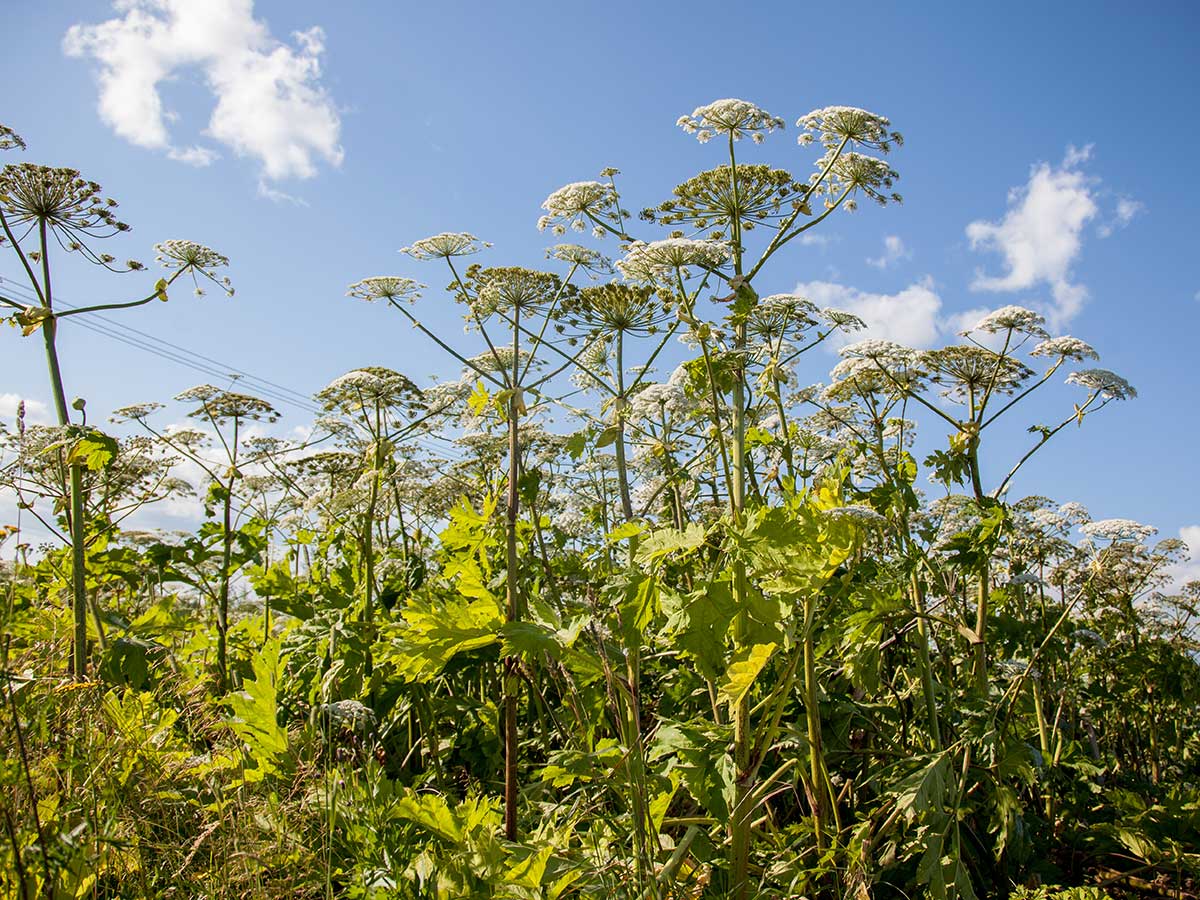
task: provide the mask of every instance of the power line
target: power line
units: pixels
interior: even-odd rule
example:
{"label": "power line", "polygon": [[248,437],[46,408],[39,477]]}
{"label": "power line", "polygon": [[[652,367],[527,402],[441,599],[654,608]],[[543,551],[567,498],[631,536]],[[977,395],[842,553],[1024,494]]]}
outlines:
{"label": "power line", "polygon": [[[174,343],[96,313],[84,313],[64,320],[80,327],[212,378],[242,380],[254,391],[272,400],[298,408],[311,415],[320,416],[324,410],[308,401],[305,394]],[[432,433],[419,436],[412,436],[405,438],[428,451],[450,457],[453,462],[463,458],[453,454],[461,452],[452,440]],[[6,279],[0,279],[4,282],[6,291],[31,304],[40,304],[40,300],[30,289]],[[81,308],[59,298],[56,303],[69,309]],[[430,446],[438,441],[444,446]]]}

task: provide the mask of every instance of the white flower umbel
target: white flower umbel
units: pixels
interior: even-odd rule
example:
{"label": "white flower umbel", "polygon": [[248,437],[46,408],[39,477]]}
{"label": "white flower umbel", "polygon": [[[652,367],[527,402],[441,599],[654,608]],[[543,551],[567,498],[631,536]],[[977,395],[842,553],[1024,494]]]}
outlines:
{"label": "white flower umbel", "polygon": [[412,245],[402,248],[398,251],[416,259],[425,260],[470,255],[492,246],[489,242],[482,241],[473,235],[465,232],[456,233],[444,232],[416,241]]}
{"label": "white flower umbel", "polygon": [[565,234],[568,228],[578,232],[586,230],[593,219],[619,221],[617,210],[617,195],[613,185],[595,181],[586,181],[568,184],[551,193],[541,205],[548,212],[538,219],[538,230],[550,228],[555,235]]}
{"label": "white flower umbel", "polygon": [[1062,336],[1043,341],[1033,348],[1029,355],[1037,357],[1047,357],[1080,361],[1087,359],[1099,360],[1099,354],[1087,343],[1079,339],[1069,336]]}
{"label": "white flower umbel", "polygon": [[420,297],[420,290],[426,287],[412,279],[400,276],[375,276],[358,281],[348,287],[347,296],[372,302],[382,300],[412,303]]}
{"label": "white flower umbel", "polygon": [[1088,369],[1070,373],[1064,382],[1068,384],[1076,384],[1089,390],[1099,392],[1103,397],[1121,400],[1131,399],[1137,397],[1137,392],[1126,379],[1108,370],[1102,369]]}
{"label": "white flower umbel", "polygon": [[712,269],[718,268],[730,258],[730,248],[725,242],[682,238],[670,238],[647,243],[639,241],[631,243],[624,258],[616,262],[616,267],[626,279],[635,282],[652,282],[691,266]]}
{"label": "white flower umbel", "polygon": [[1015,305],[1008,305],[989,313],[977,322],[972,330],[993,334],[1008,331],[1018,332],[1045,339],[1050,337],[1044,328],[1045,320],[1043,316],[1029,309]]}
{"label": "white flower umbel", "polygon": [[1157,528],[1139,523],[1133,520],[1120,518],[1112,518],[1088,523],[1080,527],[1080,531],[1094,541],[1128,541],[1141,542],[1157,534]]}
{"label": "white flower umbel", "polygon": [[837,520],[849,521],[859,526],[872,526],[886,523],[886,518],[870,507],[857,505],[850,505],[832,508],[826,511],[826,515]]}
{"label": "white flower umbel", "polygon": [[728,136],[737,141],[749,134],[755,143],[762,143],[767,133],[785,128],[783,118],[773,116],[751,102],[732,98],[718,100],[696,108],[690,116],[684,115],[677,120],[677,124],[689,134],[694,134],[700,142],[704,143],[719,135]]}
{"label": "white flower umbel", "polygon": [[844,106],[831,106],[812,111],[798,120],[796,126],[804,130],[797,142],[804,146],[818,141],[827,148],[837,148],[843,141],[888,152],[893,146],[903,144],[903,136],[898,132],[890,130],[890,119],[859,108]]}

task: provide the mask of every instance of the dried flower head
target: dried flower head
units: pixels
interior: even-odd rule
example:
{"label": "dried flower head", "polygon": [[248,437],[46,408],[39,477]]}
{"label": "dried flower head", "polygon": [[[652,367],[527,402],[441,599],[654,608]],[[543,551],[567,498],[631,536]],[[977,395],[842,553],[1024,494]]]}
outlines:
{"label": "dried flower head", "polygon": [[379,300],[397,302],[401,301],[411,303],[420,298],[420,290],[426,287],[412,279],[400,276],[375,276],[358,281],[348,287],[346,296],[373,302]]}
{"label": "dried flower head", "polygon": [[[43,225],[63,249],[69,252],[79,252],[90,261],[115,271],[113,255],[95,252],[88,241],[107,238],[130,229],[128,225],[118,220],[115,213],[117,201],[102,196],[100,184],[81,177],[77,169],[55,168],[28,163],[6,165],[0,173],[0,207],[20,242]],[[42,248],[30,251],[33,259],[39,258]]]}
{"label": "dried flower head", "polygon": [[24,150],[26,145],[23,139],[11,129],[0,123],[0,150],[20,149]]}
{"label": "dried flower head", "polygon": [[197,274],[208,279],[230,297],[234,294],[230,279],[226,277],[218,278],[211,270],[229,265],[229,259],[223,255],[208,247],[192,241],[173,239],[155,245],[156,261],[165,268],[178,270],[191,275],[198,295],[204,294],[196,281]]}
{"label": "dried flower head", "polygon": [[797,127],[804,130],[797,140],[802,146],[818,141],[828,149],[836,149],[843,142],[876,149],[885,153],[889,152],[893,145],[902,145],[903,139],[901,133],[891,130],[890,119],[862,109],[844,106],[832,106],[812,111],[797,121]]}
{"label": "dried flower head", "polygon": [[725,165],[700,173],[674,188],[674,198],[641,212],[640,218],[665,225],[684,223],[703,232],[711,228],[727,229],[733,221],[741,221],[747,228],[753,228],[755,223],[790,214],[800,203],[807,186],[795,180],[791,173],[764,165],[738,165],[735,186],[731,166]]}
{"label": "dried flower head", "polygon": [[783,119],[772,115],[754,104],[740,99],[721,99],[696,108],[690,116],[681,116],[676,124],[690,134],[694,134],[700,142],[704,143],[718,135],[725,135],[736,141],[749,134],[755,143],[762,143],[766,133],[786,127]]}
{"label": "dried flower head", "polygon": [[561,315],[568,324],[594,335],[627,332],[652,334],[674,315],[674,305],[669,296],[661,296],[651,287],[612,283],[584,289],[564,302]]}
{"label": "dried flower head", "polygon": [[1108,370],[1100,369],[1086,369],[1069,374],[1064,383],[1076,384],[1107,398],[1121,400],[1131,399],[1137,397],[1137,392],[1126,379]]}
{"label": "dried flower head", "polygon": [[117,424],[129,421],[142,421],[158,410],[164,408],[163,403],[153,402],[147,402],[139,404],[131,405],[115,409],[110,417],[110,421]]}
{"label": "dried flower head", "polygon": [[199,404],[189,415],[196,418],[207,418],[219,424],[232,419],[275,422],[280,414],[266,401],[250,395],[221,389],[208,384],[204,384],[186,390],[175,397],[178,402]]}
{"label": "dried flower head", "polygon": [[562,280],[555,274],[516,266],[483,268],[473,267],[468,271],[467,285],[474,288],[474,296],[460,296],[460,300],[465,299],[480,318],[497,312],[506,313],[515,310],[527,312],[547,307],[565,291]]}
{"label": "dried flower head", "polygon": [[455,233],[445,232],[416,241],[412,245],[401,248],[399,252],[406,254],[415,259],[424,260],[471,255],[493,245],[488,242],[482,241],[470,233]]}

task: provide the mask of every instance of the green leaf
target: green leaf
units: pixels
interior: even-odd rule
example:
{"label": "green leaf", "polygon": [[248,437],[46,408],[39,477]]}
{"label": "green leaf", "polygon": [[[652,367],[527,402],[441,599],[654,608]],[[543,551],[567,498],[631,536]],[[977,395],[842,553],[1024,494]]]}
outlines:
{"label": "green leaf", "polygon": [[89,429],[76,440],[69,451],[67,459],[69,464],[81,464],[91,471],[99,471],[108,466],[118,453],[118,445],[116,439],[94,429]]}
{"label": "green leaf", "polygon": [[720,673],[725,669],[726,635],[736,612],[736,608],[729,581],[719,579],[692,593],[683,594],[667,589],[661,591],[662,606],[667,618],[664,630],[672,639],[673,645],[694,660],[700,673],[707,679],[715,681]]}
{"label": "green leaf", "polygon": [[731,706],[737,704],[749,692],[755,681],[775,651],[777,643],[757,644],[739,649],[735,654],[719,685],[719,693]]}
{"label": "green leaf", "polygon": [[706,529],[698,523],[690,523],[684,531],[669,528],[659,529],[652,532],[644,538],[638,549],[637,560],[640,564],[645,565],[656,562],[673,553],[690,553],[704,544],[706,539]]}
{"label": "green leaf", "polygon": [[408,682],[427,682],[436,677],[455,655],[495,644],[500,638],[499,631],[504,622],[504,616],[497,602],[490,598],[467,601],[461,597],[442,601],[412,601],[404,611],[402,624],[391,632],[386,655],[381,658],[394,666],[398,675]]}
{"label": "green leaf", "polygon": [[279,771],[288,751],[288,735],[286,729],[278,724],[278,711],[276,695],[276,680],[280,667],[280,641],[273,637],[251,660],[254,678],[243,682],[243,691],[230,695],[225,701],[233,717],[229,725],[247,747],[246,761],[253,764],[244,767],[244,781],[248,783],[258,781]]}
{"label": "green leaf", "polygon": [[599,449],[610,445],[614,443],[619,435],[620,431],[620,427],[612,425],[605,428],[599,435],[596,440],[595,446]]}
{"label": "green leaf", "polygon": [[540,886],[549,860],[553,852],[553,846],[547,846],[531,853],[515,865],[508,869],[505,875],[505,881],[510,884],[536,888]]}
{"label": "green leaf", "polygon": [[612,544],[618,543],[623,540],[640,535],[646,530],[646,525],[635,522],[627,522],[608,532],[606,536],[606,542]]}

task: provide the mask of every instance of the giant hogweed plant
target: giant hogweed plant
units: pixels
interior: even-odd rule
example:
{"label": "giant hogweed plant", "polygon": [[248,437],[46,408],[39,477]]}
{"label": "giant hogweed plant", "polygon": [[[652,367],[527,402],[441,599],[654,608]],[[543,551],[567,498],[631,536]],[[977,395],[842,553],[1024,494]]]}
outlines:
{"label": "giant hogweed plant", "polygon": [[[57,344],[59,322],[71,316],[143,306],[157,300],[166,301],[171,284],[184,275],[210,280],[229,295],[233,293],[228,279],[219,280],[213,271],[229,264],[225,256],[188,240],[171,240],[156,246],[157,258],[170,274],[158,280],[151,291],[126,300],[64,309],[56,307],[52,271],[56,254],[72,255],[114,273],[143,271],[146,267],[135,259],[121,263],[113,255],[97,249],[97,243],[131,229],[116,216],[117,202],[104,196],[100,184],[86,179],[75,169],[26,163],[9,163],[0,172],[0,246],[6,247],[16,258],[34,303],[24,303],[0,290],[0,303],[13,311],[8,320],[27,337],[42,333],[56,418],[70,439],[61,451],[69,474],[69,505],[66,512],[71,548],[71,591],[74,622],[72,669],[79,680],[87,676],[87,523],[85,519],[84,470],[102,468],[116,451],[112,439],[83,423],[73,422],[72,411],[83,413],[85,402],[81,397],[68,401]],[[0,150],[25,149],[25,142],[9,128],[0,125]]]}
{"label": "giant hogweed plant", "polygon": [[[349,294],[388,305],[460,362],[465,377],[421,392],[390,369],[358,369],[319,396],[336,449],[300,456],[260,455],[287,513],[288,555],[269,566],[221,556],[219,527],[206,572],[246,570],[282,616],[286,662],[253,658],[235,712],[239,754],[215,750],[202,770],[248,798],[252,782],[271,791],[270,817],[288,808],[319,813],[320,894],[693,897],[1004,895],[1017,880],[1054,874],[1049,860],[1136,858],[1156,871],[1187,869],[1185,794],[1162,787],[1194,770],[1195,734],[1185,723],[1200,681],[1186,660],[1195,593],[1164,598],[1165,572],[1180,550],[1123,519],[1091,523],[1077,506],[1006,498],[1021,469],[1050,439],[1133,389],[1115,374],[1087,368],[1067,378],[1085,391],[1068,416],[1031,428],[1031,448],[1002,467],[984,442],[1025,398],[1095,352],[1076,338],[1050,338],[1036,313],[1011,306],[986,317],[957,345],[921,352],[876,339],[846,344],[828,385],[803,386],[805,353],[866,324],[792,294],[757,294],[796,236],[864,197],[887,203],[895,173],[878,157],[899,140],[882,117],[838,106],[801,118],[802,141],[826,148],[809,179],[739,159],[742,138],[763,141],[783,123],[744,101],[717,101],[680,121],[727,158],[684,183],[633,225],[611,171],[551,193],[540,226],[619,241],[615,280],[578,285],[580,273],[615,274],[595,250],[564,244],[550,251],[556,272],[460,264],[486,246],[468,234],[441,234],[406,248],[415,259],[444,263],[477,345],[468,353],[420,322],[418,283],[401,275],[361,280]],[[926,502],[915,457],[917,422],[949,426],[950,442],[925,460],[945,495]],[[422,422],[456,433],[454,459],[412,460]],[[537,420],[556,406],[584,423],[574,435],[554,434]],[[662,383],[652,380],[678,339],[692,352]],[[21,828],[13,858],[41,864],[28,828]],[[246,456],[219,477],[249,495]],[[322,744],[303,766],[296,759],[319,723]],[[13,609],[33,608],[33,588],[21,583]],[[674,231],[663,240],[638,232],[660,223]],[[281,665],[273,696],[262,674]]]}

